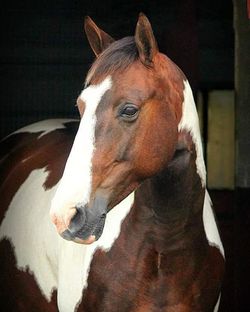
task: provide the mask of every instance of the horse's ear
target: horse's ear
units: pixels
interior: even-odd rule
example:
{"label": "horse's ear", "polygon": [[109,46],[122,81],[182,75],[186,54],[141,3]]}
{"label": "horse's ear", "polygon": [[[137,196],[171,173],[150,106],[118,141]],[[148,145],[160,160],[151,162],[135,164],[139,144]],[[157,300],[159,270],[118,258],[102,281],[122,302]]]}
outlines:
{"label": "horse's ear", "polygon": [[100,29],[93,21],[89,16],[85,17],[84,27],[89,43],[92,49],[96,56],[97,56],[104,50],[113,42],[114,42],[114,39],[105,32]]}
{"label": "horse's ear", "polygon": [[153,63],[153,59],[155,55],[158,51],[158,46],[154,36],[152,28],[150,23],[146,16],[142,13],[140,13],[138,21],[136,27],[135,35],[135,39],[136,45],[138,49],[140,60],[147,66],[151,66]]}

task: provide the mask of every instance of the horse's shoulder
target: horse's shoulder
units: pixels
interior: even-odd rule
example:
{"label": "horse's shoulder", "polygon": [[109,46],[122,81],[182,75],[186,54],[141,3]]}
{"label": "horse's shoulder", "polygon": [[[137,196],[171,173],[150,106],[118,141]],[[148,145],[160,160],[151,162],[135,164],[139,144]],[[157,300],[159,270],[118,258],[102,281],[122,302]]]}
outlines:
{"label": "horse's shoulder", "polygon": [[[9,135],[0,142],[0,194],[4,193],[6,195],[12,198],[18,189],[28,177],[32,171],[43,168],[47,168],[47,171],[54,171],[56,175],[58,171],[62,171],[69,153],[78,125],[78,121],[66,119],[52,119],[38,122],[20,129]],[[48,186],[48,188],[53,186],[52,180]],[[57,182],[54,178],[54,185]],[[60,178],[57,175],[57,180]]]}
{"label": "horse's shoulder", "polygon": [[[79,123],[71,120],[48,120],[39,122],[21,129],[8,136],[1,142],[0,169],[0,192],[1,200],[0,223],[0,243],[2,247],[8,244],[5,255],[9,257],[12,253],[14,261],[6,259],[3,270],[18,272],[23,272],[20,281],[23,280],[25,273],[28,279],[34,278],[35,281],[43,295],[49,300],[52,293],[53,289],[57,287],[57,275],[58,237],[49,218],[49,213],[50,203],[56,189],[60,178]],[[3,276],[9,280],[8,276],[4,272]],[[21,275],[17,272],[17,276]]]}

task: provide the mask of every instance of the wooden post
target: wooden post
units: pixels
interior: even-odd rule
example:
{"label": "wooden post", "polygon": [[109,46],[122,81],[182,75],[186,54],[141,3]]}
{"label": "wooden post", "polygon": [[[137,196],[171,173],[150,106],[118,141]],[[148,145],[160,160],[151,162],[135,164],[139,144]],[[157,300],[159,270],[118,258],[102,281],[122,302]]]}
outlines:
{"label": "wooden post", "polygon": [[235,281],[234,285],[235,293],[235,307],[234,311],[246,311],[249,307],[250,271],[249,260],[250,262],[250,206],[249,202],[250,196],[250,28],[249,9],[250,7],[249,0],[234,0],[234,18],[235,40],[235,66],[236,120],[236,181],[235,212],[234,231],[233,235],[235,267],[234,273]]}
{"label": "wooden post", "polygon": [[242,188],[250,187],[250,20],[248,17],[248,10],[247,1],[241,0],[234,0],[234,18],[235,40],[235,80],[236,102],[236,186]]}

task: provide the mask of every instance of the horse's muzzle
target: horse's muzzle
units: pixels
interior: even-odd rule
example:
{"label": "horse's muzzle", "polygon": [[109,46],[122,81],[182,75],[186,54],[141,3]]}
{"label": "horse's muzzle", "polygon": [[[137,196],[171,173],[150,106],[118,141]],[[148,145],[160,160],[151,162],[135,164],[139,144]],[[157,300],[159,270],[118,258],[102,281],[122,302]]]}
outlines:
{"label": "horse's muzzle", "polygon": [[89,244],[99,239],[102,234],[105,223],[105,221],[107,210],[107,200],[103,197],[99,195],[95,197],[95,198],[90,206],[79,203],[75,208],[75,213],[71,219],[68,223],[68,228],[59,234],[64,238],[64,239],[74,241],[78,243]]}

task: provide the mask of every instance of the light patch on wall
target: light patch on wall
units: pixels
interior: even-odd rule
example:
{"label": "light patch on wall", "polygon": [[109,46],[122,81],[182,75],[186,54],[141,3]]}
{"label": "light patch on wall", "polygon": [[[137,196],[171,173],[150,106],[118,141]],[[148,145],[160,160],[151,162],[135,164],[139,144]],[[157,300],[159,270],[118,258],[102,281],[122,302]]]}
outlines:
{"label": "light patch on wall", "polygon": [[209,93],[208,110],[208,131],[207,154],[208,187],[214,189],[234,189],[235,158],[235,119],[234,96],[234,90],[217,90]]}

